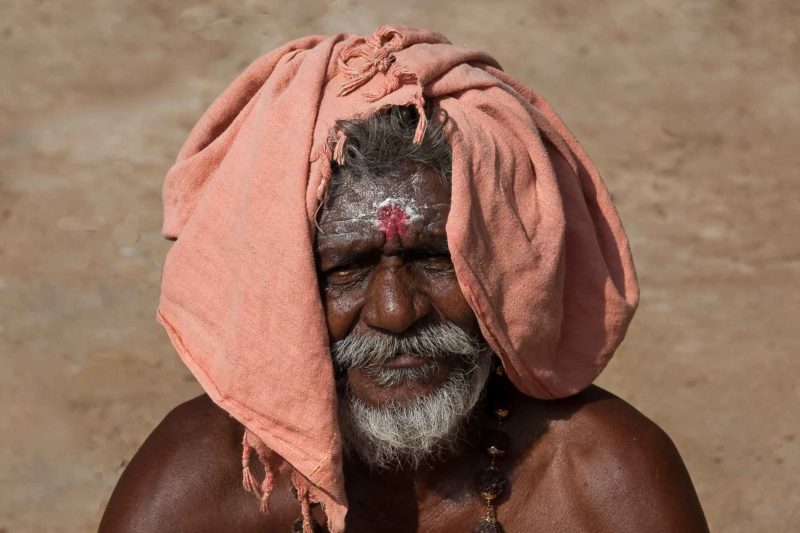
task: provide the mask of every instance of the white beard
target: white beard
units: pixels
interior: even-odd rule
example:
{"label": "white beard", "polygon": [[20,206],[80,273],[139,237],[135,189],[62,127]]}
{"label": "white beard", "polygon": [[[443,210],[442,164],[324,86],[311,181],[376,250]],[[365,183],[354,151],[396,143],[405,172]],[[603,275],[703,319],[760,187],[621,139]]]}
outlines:
{"label": "white beard", "polygon": [[[457,451],[462,431],[471,413],[481,396],[491,370],[492,354],[487,348],[473,358],[474,364],[468,367],[453,366],[445,382],[434,391],[426,395],[401,404],[385,404],[377,407],[366,404],[346,390],[340,393],[339,417],[347,452],[356,454],[366,463],[376,469],[411,467],[416,468],[428,460],[438,458]],[[393,382],[398,376],[383,376],[383,381]]]}

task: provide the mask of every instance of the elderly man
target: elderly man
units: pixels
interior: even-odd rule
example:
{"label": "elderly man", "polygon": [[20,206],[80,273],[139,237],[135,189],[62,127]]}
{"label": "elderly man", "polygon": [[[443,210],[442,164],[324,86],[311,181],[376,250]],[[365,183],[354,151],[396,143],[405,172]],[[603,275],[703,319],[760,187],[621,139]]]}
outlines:
{"label": "elderly man", "polygon": [[181,357],[208,393],[174,409],[143,444],[118,483],[100,526],[101,531],[345,531],[362,532],[707,531],[704,517],[685,467],[666,434],[625,402],[591,384],[622,340],[638,300],[638,289],[626,237],[602,180],[571,134],[542,99],[506,74],[485,52],[451,45],[442,35],[414,29],[381,27],[371,36],[308,37],[288,44],[256,61],[221,95],[195,127],[166,181],[164,234],[176,240],[166,262],[158,316]]}

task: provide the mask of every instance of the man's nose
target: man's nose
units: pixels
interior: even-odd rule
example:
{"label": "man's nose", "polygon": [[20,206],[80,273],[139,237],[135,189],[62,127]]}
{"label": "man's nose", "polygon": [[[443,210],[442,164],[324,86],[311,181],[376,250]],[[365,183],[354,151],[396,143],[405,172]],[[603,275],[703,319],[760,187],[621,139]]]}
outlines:
{"label": "man's nose", "polygon": [[415,322],[429,313],[431,308],[430,302],[427,296],[418,290],[410,273],[406,272],[399,258],[386,258],[381,263],[370,281],[367,299],[362,310],[362,319],[369,327],[393,333],[401,333],[409,329]]}

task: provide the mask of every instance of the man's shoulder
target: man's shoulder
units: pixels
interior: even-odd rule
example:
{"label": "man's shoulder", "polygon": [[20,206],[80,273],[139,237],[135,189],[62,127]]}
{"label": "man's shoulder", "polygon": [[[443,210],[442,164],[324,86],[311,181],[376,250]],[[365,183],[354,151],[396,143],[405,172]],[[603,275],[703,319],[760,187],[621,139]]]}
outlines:
{"label": "man's shoulder", "polygon": [[646,459],[635,456],[631,457],[625,453],[641,448],[654,454],[674,449],[674,444],[664,430],[626,401],[597,386],[592,386],[579,394],[554,403],[548,411],[548,423],[549,431],[558,436],[560,441],[572,453],[586,455],[588,459],[610,453],[625,455],[627,460]]}
{"label": "man's shoulder", "polygon": [[656,531],[706,531],[705,522],[701,508],[684,463],[670,437],[655,423],[625,401],[598,387],[593,386],[577,395],[560,401],[532,403],[528,409],[538,409],[544,413],[539,445],[530,447],[533,456],[538,450],[545,458],[535,460],[540,469],[546,469],[559,478],[585,507],[585,512],[615,531],[635,531],[647,526],[654,526]]}
{"label": "man's shoulder", "polygon": [[[204,394],[183,403],[172,409],[156,427],[148,437],[132,461],[140,460],[162,475],[170,474],[184,479],[197,475],[201,470],[218,475],[223,475],[238,467],[241,450],[240,446],[244,430],[242,426]],[[197,465],[205,465],[203,469],[196,468]]]}
{"label": "man's shoulder", "polygon": [[181,451],[185,454],[202,454],[231,451],[240,445],[243,433],[243,427],[226,412],[215,404],[207,395],[203,394],[178,405],[169,412],[154,430],[149,438],[159,441],[175,451]]}
{"label": "man's shoulder", "polygon": [[153,431],[140,448],[123,473],[111,497],[100,527],[100,531],[212,531],[234,525],[236,530],[246,531],[259,525],[263,528],[265,517],[259,515],[257,499],[243,490],[241,474],[241,442],[244,429],[239,423],[211,401],[205,394],[175,407]]}

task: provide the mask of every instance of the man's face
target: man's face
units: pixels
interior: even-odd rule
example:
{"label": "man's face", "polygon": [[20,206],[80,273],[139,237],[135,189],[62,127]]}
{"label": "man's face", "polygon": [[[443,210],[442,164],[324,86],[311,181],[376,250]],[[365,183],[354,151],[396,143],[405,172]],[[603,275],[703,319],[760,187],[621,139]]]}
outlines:
{"label": "man's face", "polygon": [[[347,177],[335,188],[321,215],[316,245],[321,287],[334,360],[339,374],[340,394],[345,396],[357,424],[375,426],[368,431],[379,434],[386,431],[386,422],[400,427],[399,420],[386,420],[409,406],[419,420],[404,419],[403,424],[408,427],[418,422],[421,431],[430,431],[430,423],[419,418],[437,413],[420,413],[425,409],[452,412],[449,428],[440,428],[441,432],[454,431],[475,403],[483,385],[490,357],[480,337],[476,319],[458,284],[448,250],[445,229],[450,202],[449,187],[438,173],[427,166],[407,164],[390,175]],[[361,419],[368,416],[384,417],[370,422]],[[421,399],[429,398],[430,405],[422,406]]]}

